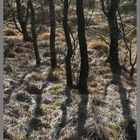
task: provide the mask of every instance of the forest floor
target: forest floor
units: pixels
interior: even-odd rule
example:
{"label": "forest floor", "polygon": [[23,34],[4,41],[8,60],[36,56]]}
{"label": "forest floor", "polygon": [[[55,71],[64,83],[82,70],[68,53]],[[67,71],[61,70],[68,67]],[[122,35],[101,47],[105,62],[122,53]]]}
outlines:
{"label": "forest floor", "polygon": [[[14,29],[11,23],[4,28],[4,50],[9,45],[9,41],[15,43],[9,50],[4,59],[4,104],[4,140],[8,139],[17,140],[130,140],[135,139],[136,133],[136,71],[134,74],[133,79],[129,79],[129,72],[122,71],[121,75],[112,75],[109,64],[105,62],[108,55],[108,48],[106,43],[101,40],[99,36],[87,36],[89,60],[90,67],[88,83],[89,93],[85,95],[80,93],[74,89],[70,89],[66,87],[65,66],[65,59],[66,51],[63,34],[59,31],[57,31],[56,43],[58,66],[55,70],[50,70],[49,40],[49,32],[48,28],[44,29],[40,34],[38,40],[38,44],[41,60],[41,67],[35,67],[35,63],[34,52],[32,44],[28,42],[24,43],[21,42],[22,38],[20,33]],[[76,50],[76,54],[72,62],[74,80],[76,84],[79,71],[80,61],[78,47]],[[124,55],[126,51],[123,46],[119,46],[119,50],[120,62],[123,63]],[[130,69],[128,61],[126,65],[129,71]],[[94,29],[97,31],[97,25],[94,25]],[[99,25],[100,30],[106,29],[102,27]],[[134,47],[136,52],[136,43],[134,43]],[[98,20],[96,23],[100,23]]]}

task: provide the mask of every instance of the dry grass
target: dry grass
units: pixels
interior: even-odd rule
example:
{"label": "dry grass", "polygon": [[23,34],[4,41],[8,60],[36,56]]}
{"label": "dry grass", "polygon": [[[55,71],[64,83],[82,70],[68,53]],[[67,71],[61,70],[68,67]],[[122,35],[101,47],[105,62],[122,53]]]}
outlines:
{"label": "dry grass", "polygon": [[22,43],[22,39],[16,36],[4,36],[3,39],[4,39],[4,43],[11,44],[15,45],[13,46],[17,45],[21,45]]}
{"label": "dry grass", "polygon": [[15,29],[7,28],[3,30],[4,36],[16,36],[17,35],[15,31],[13,30]]}
{"label": "dry grass", "polygon": [[[88,43],[88,49],[90,69],[88,82],[89,92],[88,96],[82,95],[76,90],[69,91],[68,89],[65,89],[66,81],[65,66],[65,62],[63,57],[65,52],[64,48],[65,44],[64,40],[63,31],[57,29],[56,40],[57,51],[62,50],[60,56],[60,61],[58,58],[58,67],[54,70],[50,69],[50,59],[46,57],[42,60],[40,67],[35,67],[32,65],[34,53],[32,44],[28,42],[18,46],[24,50],[17,54],[15,47],[11,52],[15,53],[15,57],[7,59],[4,64],[8,66],[4,70],[4,85],[5,91],[4,98],[10,95],[10,102],[5,104],[4,105],[4,121],[5,127],[4,132],[4,136],[11,137],[15,140],[26,139],[25,135],[29,133],[29,139],[32,140],[38,139],[45,140],[50,140],[57,139],[52,134],[60,130],[58,140],[76,140],[81,139],[77,127],[82,128],[84,132],[83,140],[91,140],[95,139],[100,140],[119,140],[121,137],[126,135],[124,131],[125,130],[129,132],[131,130],[129,126],[126,129],[125,125],[129,122],[134,124],[133,120],[125,121],[122,112],[123,107],[122,102],[125,102],[125,92],[121,93],[120,85],[126,87],[126,97],[129,97],[129,102],[132,116],[135,120],[136,108],[136,88],[135,79],[131,82],[127,77],[127,73],[124,77],[123,73],[119,84],[112,83],[112,75],[109,64],[106,63],[102,60],[107,57],[108,49],[109,49],[107,43],[97,36],[90,36],[87,41]],[[40,33],[38,38],[39,44],[41,46],[41,43],[47,45],[50,35],[49,28],[44,27]],[[76,75],[79,74],[78,67],[80,61],[78,57],[74,62]],[[124,57],[125,50],[120,44],[120,60]],[[42,57],[47,48],[44,47],[38,47]],[[12,83],[15,87],[12,94],[10,90]],[[20,86],[21,78],[24,78],[22,83]],[[109,30],[105,26],[103,30]],[[99,13],[95,13],[99,18]],[[75,55],[79,55],[78,50]],[[8,74],[7,69],[11,69]],[[99,25],[97,29],[101,29]],[[5,41],[8,37],[4,37]],[[11,70],[13,74],[9,74]],[[87,96],[88,100],[84,100]],[[32,130],[30,132],[29,125]],[[92,22],[97,22],[99,19]],[[76,32],[74,36],[76,37]]]}
{"label": "dry grass", "polygon": [[55,70],[51,70],[50,68],[50,71],[48,75],[47,80],[51,82],[55,82],[59,81],[59,75],[57,71]]}

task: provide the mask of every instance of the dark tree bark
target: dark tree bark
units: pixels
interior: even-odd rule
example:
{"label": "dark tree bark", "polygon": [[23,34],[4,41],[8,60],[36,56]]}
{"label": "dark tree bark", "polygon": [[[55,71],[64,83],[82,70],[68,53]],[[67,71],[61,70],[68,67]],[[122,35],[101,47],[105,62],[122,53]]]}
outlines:
{"label": "dark tree bark", "polygon": [[50,25],[51,29],[50,36],[50,50],[51,64],[51,68],[55,68],[57,64],[56,59],[55,43],[55,39],[56,25],[55,13],[55,9],[54,0],[49,0],[50,14]]}
{"label": "dark tree bark", "polygon": [[119,0],[111,0],[108,2],[106,4],[107,10],[105,7],[105,1],[103,0],[101,0],[102,4],[102,8],[104,13],[107,17],[108,19],[108,23],[110,31],[110,48],[109,55],[107,61],[109,61],[110,65],[111,68],[113,73],[117,73],[120,72],[120,65],[118,55],[118,36],[119,32],[118,28],[117,15],[116,16],[117,12],[119,3]]}
{"label": "dark tree bark", "polygon": [[34,47],[34,51],[36,60],[36,65],[39,66],[40,64],[40,58],[38,48],[37,40],[37,36],[35,24],[35,13],[34,8],[32,2],[32,0],[28,0],[28,4],[31,14],[31,24],[32,38]]}
{"label": "dark tree bark", "polygon": [[[23,13],[23,6],[21,5],[21,1],[20,0],[16,0],[17,15],[17,18],[21,28],[23,36],[23,40],[25,41],[29,41],[30,40],[28,35],[27,28],[27,19],[28,15],[25,15],[27,16],[24,15],[25,13]],[[28,10],[28,6],[27,9]],[[28,12],[27,13],[28,14]]]}
{"label": "dark tree bark", "polygon": [[72,87],[73,86],[72,79],[72,75],[71,64],[71,60],[73,53],[73,49],[72,49],[73,47],[71,41],[70,35],[69,32],[68,17],[69,0],[64,0],[64,10],[63,25],[64,31],[66,40],[67,48],[66,64],[66,73],[67,85],[68,87]]}
{"label": "dark tree bark", "polygon": [[112,15],[108,16],[110,32],[110,46],[109,57],[110,65],[112,69],[113,74],[114,73],[118,73],[120,68],[119,60],[118,55],[118,26],[117,19],[115,15]]}
{"label": "dark tree bark", "polygon": [[87,91],[88,89],[87,84],[88,74],[89,66],[88,59],[87,44],[85,34],[85,21],[84,17],[83,4],[83,0],[76,0],[76,11],[78,22],[78,35],[80,50],[81,63],[80,74],[79,80],[78,87],[81,91]]}

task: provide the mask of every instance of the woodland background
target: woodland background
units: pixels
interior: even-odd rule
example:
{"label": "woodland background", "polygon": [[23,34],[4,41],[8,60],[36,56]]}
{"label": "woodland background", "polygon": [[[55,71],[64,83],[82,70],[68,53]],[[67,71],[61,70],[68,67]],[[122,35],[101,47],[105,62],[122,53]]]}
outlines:
{"label": "woodland background", "polygon": [[4,139],[21,140],[136,140],[136,63],[137,59],[136,52],[137,48],[136,43],[136,0],[43,0],[4,0],[4,18],[3,22],[4,54],[4,69],[3,73],[4,83],[4,94],[3,98],[4,102]]}

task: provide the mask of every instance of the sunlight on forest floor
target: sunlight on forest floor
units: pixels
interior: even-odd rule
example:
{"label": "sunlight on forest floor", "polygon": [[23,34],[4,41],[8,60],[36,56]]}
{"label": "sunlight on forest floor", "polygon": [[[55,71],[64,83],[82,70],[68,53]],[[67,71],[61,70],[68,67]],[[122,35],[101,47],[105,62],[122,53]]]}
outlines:
{"label": "sunlight on forest floor", "polygon": [[[47,27],[43,29],[38,38],[38,43],[41,60],[41,67],[35,67],[34,52],[32,43],[23,43],[22,40],[21,34],[9,24],[9,26],[4,28],[4,49],[8,48],[8,45],[13,44],[13,47],[9,51],[4,59],[4,133],[5,137],[15,140],[53,140],[57,139],[62,140],[80,140],[80,136],[83,140],[97,138],[97,140],[121,140],[132,132],[132,136],[136,128],[136,71],[132,80],[131,81],[127,72],[122,71],[121,76],[112,75],[109,65],[105,61],[108,55],[109,48],[107,43],[97,35],[87,34],[87,38],[89,59],[90,69],[88,82],[89,94],[85,95],[80,95],[77,90],[66,88],[65,67],[65,59],[66,48],[64,40],[65,40],[63,32],[58,31],[56,36],[57,48],[58,67],[53,71],[50,69],[49,38],[49,31]],[[108,34],[104,34],[108,30],[106,24],[99,24],[94,26],[92,30],[103,32],[104,39],[109,42],[108,39]],[[79,52],[77,47],[75,58],[72,63],[74,69],[74,73],[79,73]],[[122,42],[119,43],[120,57],[120,62],[123,63],[126,56],[126,50]],[[133,52],[136,53],[136,41],[133,44]],[[130,71],[130,67],[128,61],[126,61],[126,66]],[[74,81],[77,82],[77,74],[75,74]],[[94,21],[98,24],[100,19]],[[97,15],[100,13],[94,13]]]}

